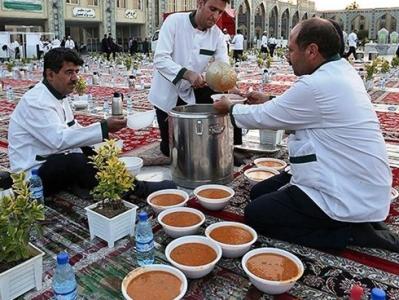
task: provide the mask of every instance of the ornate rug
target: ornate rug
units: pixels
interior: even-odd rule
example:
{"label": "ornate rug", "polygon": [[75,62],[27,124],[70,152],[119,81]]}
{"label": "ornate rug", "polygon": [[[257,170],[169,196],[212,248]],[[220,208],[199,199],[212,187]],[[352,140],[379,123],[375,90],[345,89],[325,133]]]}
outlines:
{"label": "ornate rug", "polygon": [[399,140],[399,114],[396,112],[377,112],[377,114],[385,140],[389,142],[390,141],[398,142]]}

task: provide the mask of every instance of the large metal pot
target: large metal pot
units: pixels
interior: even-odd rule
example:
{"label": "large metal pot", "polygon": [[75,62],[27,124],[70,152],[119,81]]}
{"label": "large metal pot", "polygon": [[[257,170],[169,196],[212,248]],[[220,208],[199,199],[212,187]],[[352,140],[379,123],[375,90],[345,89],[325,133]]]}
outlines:
{"label": "large metal pot", "polygon": [[169,114],[169,129],[171,156],[172,165],[171,170],[173,180],[179,185],[184,187],[193,188],[203,184],[213,183],[224,184],[231,182],[233,178],[233,130],[228,115],[219,113],[208,103],[175,107]]}

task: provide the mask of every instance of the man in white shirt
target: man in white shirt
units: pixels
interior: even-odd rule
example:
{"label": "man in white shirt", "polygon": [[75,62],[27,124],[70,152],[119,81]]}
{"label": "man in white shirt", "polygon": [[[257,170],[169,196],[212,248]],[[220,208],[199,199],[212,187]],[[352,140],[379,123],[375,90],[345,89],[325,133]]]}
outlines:
{"label": "man in white shirt", "polygon": [[243,53],[244,45],[244,37],[241,32],[241,30],[237,30],[237,34],[234,37],[231,43],[233,45],[234,45],[233,53],[233,57],[235,60],[236,61],[241,60],[241,57]]}
{"label": "man in white shirt", "polygon": [[265,31],[262,36],[261,43],[261,52],[264,53],[269,53],[268,47],[268,43],[267,32]]}
{"label": "man in white shirt", "polygon": [[75,49],[75,44],[73,40],[72,40],[70,36],[68,36],[66,41],[65,42],[65,48],[74,49]]}
{"label": "man in white shirt", "polygon": [[[12,172],[24,171],[29,173],[33,169],[37,169],[42,180],[45,196],[49,196],[67,188],[73,188],[80,191],[85,190],[86,194],[98,184],[95,175],[97,171],[87,157],[95,153],[90,146],[109,138],[108,132],[113,133],[125,127],[127,122],[125,118],[114,117],[83,127],[76,121],[66,96],[72,92],[78,79],[78,73],[83,61],[76,52],[67,48],[56,48],[49,51],[44,58],[44,65],[43,80],[37,84],[24,95],[11,115],[8,134],[10,163]],[[133,193],[138,196],[144,196],[150,191],[162,188],[177,187],[172,182],[150,183],[136,181],[136,186]]]}
{"label": "man in white shirt", "polygon": [[328,20],[313,18],[297,24],[290,34],[288,60],[292,66],[295,74],[300,77],[288,91],[270,101],[266,95],[256,92],[247,95],[249,102],[254,105],[232,104],[225,98],[214,104],[215,108],[222,112],[231,111],[232,121],[242,128],[286,129],[296,132],[289,136],[288,143],[289,158],[291,163],[291,174],[285,172],[255,185],[251,192],[252,202],[245,208],[245,221],[258,231],[275,238],[313,247],[342,249],[349,245],[374,247],[399,252],[399,238],[388,230],[382,222],[388,215],[390,204],[390,193],[392,178],[384,141],[377,117],[360,76],[348,62],[339,56],[340,38],[335,28]]}
{"label": "man in white shirt", "polygon": [[224,28],[223,31],[224,35],[227,48],[228,54],[230,50],[229,45],[230,47],[230,42],[231,38],[226,28]]}
{"label": "man in white shirt", "polygon": [[276,37],[275,39],[272,35],[269,39],[268,44],[270,52],[270,54],[273,58],[274,55],[274,52],[277,44]]}
{"label": "man in white shirt", "polygon": [[57,48],[61,46],[61,42],[58,38],[57,35],[52,41],[51,43],[52,47],[51,47],[52,49]]}
{"label": "man in white shirt", "polygon": [[356,61],[357,57],[357,55],[356,51],[358,40],[357,34],[357,30],[356,29],[350,33],[348,37],[348,41],[349,49],[348,53],[344,56],[347,58],[349,58],[349,57],[352,53]]}
{"label": "man in white shirt", "polygon": [[[161,135],[161,151],[164,155],[169,156],[169,145],[168,114],[174,107],[187,104],[202,103],[212,103],[211,95],[215,93],[207,86],[203,75],[209,63],[213,60],[229,63],[224,33],[215,25],[230,0],[199,0],[197,10],[190,13],[175,13],[167,17],[161,28],[154,57],[154,65],[155,69],[149,95],[149,100],[156,108],[157,119]],[[240,129],[235,135],[235,143],[240,145],[241,141]]]}
{"label": "man in white shirt", "polygon": [[20,45],[17,39],[16,39],[11,43],[10,48],[10,49],[12,53],[12,55],[14,59],[20,59],[21,55],[20,49]]}

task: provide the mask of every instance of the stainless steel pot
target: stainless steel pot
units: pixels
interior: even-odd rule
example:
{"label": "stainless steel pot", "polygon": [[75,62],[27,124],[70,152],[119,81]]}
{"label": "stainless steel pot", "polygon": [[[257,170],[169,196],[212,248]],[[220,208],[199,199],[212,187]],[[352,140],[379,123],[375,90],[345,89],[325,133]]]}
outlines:
{"label": "stainless steel pot", "polygon": [[194,188],[200,185],[211,183],[224,184],[231,182],[233,178],[233,129],[227,114],[220,114],[208,103],[175,107],[169,114],[169,129],[171,156],[171,171],[173,180],[179,185],[185,187]]}

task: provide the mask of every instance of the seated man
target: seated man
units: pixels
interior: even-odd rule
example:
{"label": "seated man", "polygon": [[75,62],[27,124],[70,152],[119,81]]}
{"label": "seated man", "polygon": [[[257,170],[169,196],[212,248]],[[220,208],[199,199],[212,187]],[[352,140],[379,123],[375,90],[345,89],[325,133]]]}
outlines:
{"label": "seated man", "polygon": [[289,136],[288,149],[292,175],[284,172],[254,186],[250,195],[252,202],[245,208],[245,221],[258,231],[271,237],[313,247],[342,249],[349,245],[354,245],[381,248],[399,252],[399,239],[381,222],[387,217],[390,205],[390,192],[392,179],[384,141],[376,114],[360,77],[353,67],[338,55],[340,48],[340,38],[335,28],[328,20],[313,18],[295,25],[290,35],[287,58],[293,68],[295,75],[300,76],[293,86],[282,95],[269,101],[267,96],[258,92],[248,94],[249,103],[254,105],[232,104],[225,98],[214,104],[215,108],[223,112],[231,111],[232,122],[243,128],[287,129],[295,132]]}
{"label": "seated man", "polygon": [[[107,139],[109,134],[117,131],[125,127],[127,122],[125,118],[114,117],[83,127],[77,123],[67,99],[65,97],[73,91],[78,78],[79,67],[84,63],[75,51],[67,48],[56,48],[49,51],[44,58],[43,80],[24,94],[11,116],[8,135],[11,172],[24,171],[29,171],[34,168],[38,168],[40,176],[43,182],[44,195],[48,196],[67,188],[89,191],[97,185],[95,175],[97,171],[89,161],[88,156],[94,153],[89,146]],[[167,181],[156,183],[137,182],[134,194],[140,197],[144,197],[152,191],[159,189],[176,187],[173,182]]]}

